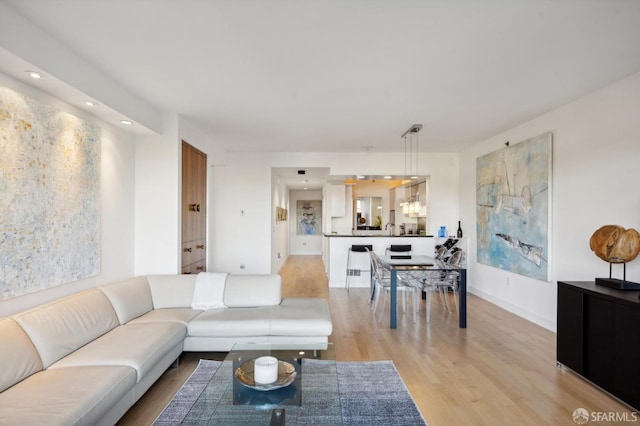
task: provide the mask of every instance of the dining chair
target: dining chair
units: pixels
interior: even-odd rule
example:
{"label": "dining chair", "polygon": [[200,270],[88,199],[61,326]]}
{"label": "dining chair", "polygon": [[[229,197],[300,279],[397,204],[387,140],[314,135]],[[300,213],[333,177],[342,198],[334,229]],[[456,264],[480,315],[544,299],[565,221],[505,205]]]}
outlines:
{"label": "dining chair", "polygon": [[445,257],[448,251],[448,250],[444,245],[440,245],[436,247],[435,253],[434,255],[435,259],[440,260],[444,260]]}
{"label": "dining chair", "polygon": [[412,251],[412,245],[410,244],[403,244],[395,245],[393,244],[391,245],[385,249],[385,256],[392,255],[411,255]]}
{"label": "dining chair", "polygon": [[[380,297],[382,297],[382,308],[378,320],[381,321],[384,313],[384,307],[386,304],[386,296],[391,290],[391,274],[389,270],[383,266],[379,256],[372,251],[369,251],[373,273],[374,286],[371,310],[375,313],[380,302]],[[398,294],[402,294],[403,300],[403,311],[406,312],[407,306],[407,296],[411,293],[412,299],[413,322],[417,322],[418,302],[418,295],[421,288],[413,283],[412,280],[406,278],[402,273],[397,273],[397,290]]]}
{"label": "dining chair", "polygon": [[459,310],[458,301],[459,271],[453,268],[458,267],[462,260],[463,250],[455,250],[446,261],[446,265],[452,269],[440,271],[427,271],[422,280],[423,285],[422,290],[426,295],[426,321],[430,322],[431,301],[432,293],[438,291],[441,302],[448,312],[452,312],[450,306],[448,293],[450,289],[453,293],[456,310]]}
{"label": "dining chair", "polygon": [[[408,271],[407,274],[408,278],[414,282],[416,286],[423,288],[423,291],[426,292],[424,288],[424,282],[428,280],[437,282],[445,278],[446,271],[438,270],[429,270],[425,271]],[[437,260],[444,262],[448,251],[447,247],[440,245],[436,247],[434,257]]]}

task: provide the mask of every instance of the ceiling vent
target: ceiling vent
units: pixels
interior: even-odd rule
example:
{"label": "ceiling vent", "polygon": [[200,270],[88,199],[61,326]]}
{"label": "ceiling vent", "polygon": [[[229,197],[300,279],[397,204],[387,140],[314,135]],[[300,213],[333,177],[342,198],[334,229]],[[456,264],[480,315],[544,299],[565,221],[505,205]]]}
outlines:
{"label": "ceiling vent", "polygon": [[305,175],[306,173],[306,171],[304,170],[298,170],[298,175]]}

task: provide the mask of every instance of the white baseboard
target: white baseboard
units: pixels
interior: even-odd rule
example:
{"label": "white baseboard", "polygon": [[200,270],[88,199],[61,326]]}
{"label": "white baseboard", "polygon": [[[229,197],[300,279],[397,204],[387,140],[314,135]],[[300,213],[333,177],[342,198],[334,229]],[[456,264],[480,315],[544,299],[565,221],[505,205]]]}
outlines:
{"label": "white baseboard", "polygon": [[557,328],[556,321],[552,321],[504,301],[474,288],[468,288],[468,292],[477,296],[505,310],[523,318],[555,333]]}

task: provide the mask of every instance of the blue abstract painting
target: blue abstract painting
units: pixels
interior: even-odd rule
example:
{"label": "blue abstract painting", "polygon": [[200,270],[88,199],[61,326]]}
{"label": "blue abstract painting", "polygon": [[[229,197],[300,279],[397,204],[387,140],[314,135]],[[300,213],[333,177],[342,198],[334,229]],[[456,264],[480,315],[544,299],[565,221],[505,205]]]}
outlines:
{"label": "blue abstract painting", "polygon": [[322,200],[297,200],[297,235],[320,235],[322,232]]}
{"label": "blue abstract painting", "polygon": [[540,135],[480,157],[476,159],[477,241],[477,262],[540,280],[549,281],[549,240],[550,230],[552,133]]}

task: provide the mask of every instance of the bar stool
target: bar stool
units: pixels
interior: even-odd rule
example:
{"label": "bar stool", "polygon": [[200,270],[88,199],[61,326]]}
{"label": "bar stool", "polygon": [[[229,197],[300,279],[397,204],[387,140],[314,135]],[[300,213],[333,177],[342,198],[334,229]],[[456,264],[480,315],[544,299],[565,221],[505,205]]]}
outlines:
{"label": "bar stool", "polygon": [[411,255],[412,249],[412,244],[408,244],[394,245],[393,244],[391,245],[385,249],[385,255]]}
{"label": "bar stool", "polygon": [[[346,271],[346,289],[348,293],[349,291],[350,276],[360,276],[362,272],[367,272],[371,273],[371,261],[368,252],[373,250],[372,245],[352,245],[348,250],[347,264]],[[352,269],[351,265],[352,257],[352,253],[362,253],[366,256],[369,269]]]}

